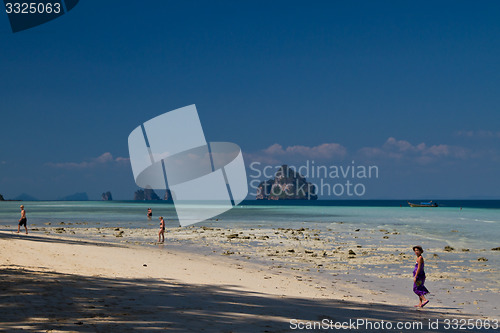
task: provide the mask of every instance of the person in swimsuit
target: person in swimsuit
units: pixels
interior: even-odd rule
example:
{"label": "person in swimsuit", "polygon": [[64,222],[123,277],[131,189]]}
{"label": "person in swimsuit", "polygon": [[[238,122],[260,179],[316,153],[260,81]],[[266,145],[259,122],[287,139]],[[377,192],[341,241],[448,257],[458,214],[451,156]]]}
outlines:
{"label": "person in swimsuit", "polygon": [[159,217],[160,221],[160,225],[159,238],[158,242],[161,243],[165,242],[164,241],[165,224],[164,220],[162,216]]}
{"label": "person in swimsuit", "polygon": [[152,216],[152,209],[150,208],[148,208],[147,213],[148,220],[151,220]]}
{"label": "person in swimsuit", "polygon": [[424,285],[426,276],[424,270],[424,260],[422,256],[423,250],[422,246],[414,246],[413,249],[417,257],[417,259],[413,273],[413,282],[414,280],[413,289],[414,293],[418,296],[420,301],[418,305],[415,305],[415,307],[423,307],[430,302],[423,296],[429,293],[428,289]]}
{"label": "person in swimsuit", "polygon": [[23,226],[24,226],[25,230],[26,230],[26,234],[28,234],[27,223],[26,212],[24,209],[24,205],[22,205],[20,206],[21,212],[21,217],[18,224],[18,228],[17,233],[21,232],[20,231],[20,227]]}

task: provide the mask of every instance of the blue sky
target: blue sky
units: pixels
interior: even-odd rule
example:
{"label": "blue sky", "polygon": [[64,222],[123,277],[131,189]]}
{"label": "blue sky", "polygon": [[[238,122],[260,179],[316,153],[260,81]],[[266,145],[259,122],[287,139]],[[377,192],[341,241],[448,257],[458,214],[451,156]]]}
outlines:
{"label": "blue sky", "polygon": [[49,23],[15,34],[10,31],[7,15],[0,13],[0,115],[0,193],[10,199],[24,192],[41,199],[54,199],[77,192],[87,192],[90,198],[97,200],[102,192],[111,190],[116,199],[131,199],[136,188],[128,159],[127,136],[141,123],[167,111],[195,103],[208,141],[231,141],[241,146],[248,164],[252,162],[273,165],[285,163],[299,165],[309,160],[324,165],[378,165],[380,178],[368,181],[365,198],[500,198],[500,62],[500,2],[442,1],[438,2],[364,1],[349,2],[331,1],[218,1],[214,2],[190,1],[81,1],[72,11]]}

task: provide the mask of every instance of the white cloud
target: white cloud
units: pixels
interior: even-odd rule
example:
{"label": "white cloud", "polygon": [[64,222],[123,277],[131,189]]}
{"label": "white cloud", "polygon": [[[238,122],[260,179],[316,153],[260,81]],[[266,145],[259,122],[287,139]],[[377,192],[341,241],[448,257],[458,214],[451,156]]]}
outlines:
{"label": "white cloud", "polygon": [[393,159],[413,159],[420,163],[428,163],[436,159],[445,157],[450,158],[464,159],[468,157],[469,151],[462,147],[443,144],[431,145],[430,146],[425,143],[413,144],[405,140],[398,140],[393,137],[389,137],[381,147],[365,147],[359,150],[360,154],[365,157],[374,158],[379,157]]}
{"label": "white cloud", "polygon": [[49,166],[56,168],[77,169],[92,168],[100,165],[104,165],[114,163],[129,163],[129,158],[119,157],[114,157],[110,152],[106,152],[101,155],[95,158],[93,158],[87,161],[77,162],[70,162],[56,163],[50,162],[45,164]]}
{"label": "white cloud", "polygon": [[309,147],[301,145],[289,146],[285,148],[281,145],[276,143],[258,152],[245,154],[245,158],[254,161],[269,163],[287,163],[292,160],[303,159],[315,159],[322,160],[336,158],[343,158],[347,153],[347,149],[338,143],[326,143],[316,146]]}
{"label": "white cloud", "polygon": [[326,143],[316,146],[307,146],[299,145],[284,147],[277,143],[255,153],[246,153],[245,158],[248,162],[257,161],[270,164],[290,163],[294,161],[309,159],[321,161],[344,159],[349,155],[354,159],[359,160],[371,159],[375,158],[389,160],[406,160],[422,164],[426,164],[439,159],[465,159],[472,156],[472,152],[465,148],[457,146],[442,144],[429,145],[423,142],[415,144],[405,140],[399,140],[393,137],[389,137],[382,146],[374,147],[365,147],[360,149],[354,154],[348,154],[347,148],[337,143]]}
{"label": "white cloud", "polygon": [[471,130],[467,131],[459,131],[455,132],[456,136],[471,138],[500,138],[500,131],[496,131],[480,130],[474,131]]}

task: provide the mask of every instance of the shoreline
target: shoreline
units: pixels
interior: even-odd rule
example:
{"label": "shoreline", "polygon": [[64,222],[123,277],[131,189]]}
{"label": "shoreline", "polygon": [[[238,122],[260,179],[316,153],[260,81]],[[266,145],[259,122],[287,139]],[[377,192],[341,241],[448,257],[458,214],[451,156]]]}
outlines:
{"label": "shoreline", "polygon": [[[310,229],[256,228],[229,229],[206,227],[178,228],[167,229],[164,245],[159,245],[150,240],[157,238],[157,229],[89,228],[75,228],[66,225],[59,227],[32,227],[29,235],[0,231],[2,262],[1,270],[9,276],[22,274],[44,281],[52,274],[62,274],[70,280],[76,279],[84,285],[95,279],[103,279],[112,285],[119,283],[143,285],[146,278],[169,289],[173,281],[189,289],[210,287],[224,288],[224,293],[233,293],[233,301],[239,304],[239,293],[257,295],[264,303],[280,301],[285,304],[297,302],[314,302],[310,309],[320,308],[322,315],[336,319],[338,307],[362,307],[366,313],[381,308],[387,309],[373,317],[382,320],[390,313],[418,318],[456,318],[497,319],[500,285],[492,278],[498,275],[498,268],[491,264],[500,257],[500,252],[472,250],[447,252],[435,246],[428,248],[424,254],[428,278],[426,284],[431,292],[429,305],[424,309],[412,308],[418,301],[411,289],[411,273],[414,263],[414,255],[406,249],[403,253],[400,248],[414,238],[389,231],[349,230],[328,233]],[[282,312],[278,321],[270,320],[273,331],[290,330]],[[164,306],[155,301],[143,304],[127,302],[129,310]],[[361,313],[345,310],[344,319],[361,317]],[[289,319],[304,310],[299,307],[288,312]],[[16,321],[13,312],[10,318],[18,325],[29,325],[26,320]],[[491,259],[484,262],[474,261],[479,255]],[[301,320],[315,320],[316,316],[310,313]],[[178,315],[179,308],[174,304],[169,308]],[[78,315],[77,311],[66,314],[71,318]],[[251,311],[245,315],[255,318],[256,313]],[[95,319],[80,320],[86,325]],[[231,318],[229,327],[234,328],[235,322]],[[68,287],[65,293],[77,292]],[[92,325],[109,325],[103,321]],[[44,327],[56,324],[44,322]],[[355,251],[356,255],[349,255],[349,250]],[[258,314],[259,318],[270,311]],[[216,304],[220,308],[228,305]],[[237,331],[245,331],[241,326]]]}
{"label": "shoreline", "polygon": [[[355,206],[359,202],[344,204],[345,200],[332,202],[325,200],[327,204],[309,205],[310,201],[305,203],[282,201],[275,204],[264,201],[262,205],[258,204],[240,205],[225,214],[199,224],[207,226],[228,228],[235,227],[251,228],[260,225],[271,228],[276,227],[295,228],[306,227],[323,229],[334,228],[341,222],[354,228],[389,229],[397,228],[399,232],[409,234],[419,234],[434,240],[447,242],[449,246],[460,248],[494,248],[500,246],[496,236],[500,231],[498,216],[499,204],[491,205],[491,209],[478,207],[489,206],[486,204],[461,210],[447,206],[434,209],[402,207],[392,205]],[[28,209],[29,224],[43,226],[51,221],[53,227],[63,220],[67,225],[95,227],[111,227],[118,226],[132,228],[149,228],[145,215],[146,209],[154,204],[149,202],[69,202],[55,201],[53,202],[30,202]],[[0,204],[0,229],[18,220],[18,205],[11,203]],[[155,219],[159,215],[175,217],[175,209],[173,205],[158,203],[154,208]],[[172,218],[168,223],[178,225],[178,221]]]}

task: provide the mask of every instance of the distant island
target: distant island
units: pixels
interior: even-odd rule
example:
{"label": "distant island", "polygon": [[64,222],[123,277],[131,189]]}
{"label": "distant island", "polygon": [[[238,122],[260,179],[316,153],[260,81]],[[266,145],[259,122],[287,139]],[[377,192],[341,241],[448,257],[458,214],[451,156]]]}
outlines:
{"label": "distant island", "polygon": [[63,201],[88,201],[89,199],[87,193],[83,192],[79,192],[77,193],[76,193],[59,198],[58,200]]}
{"label": "distant island", "polygon": [[111,201],[113,200],[112,195],[110,191],[104,193],[102,193],[101,197],[103,201]]}
{"label": "distant island", "polygon": [[[162,199],[154,190],[150,189],[140,189],[135,191],[133,201],[160,201],[173,202],[173,195],[171,191],[167,189]],[[89,199],[87,193],[83,192],[79,192],[73,194],[58,198],[57,201],[88,201]],[[1,193],[0,195],[0,201],[38,201],[38,199],[26,193],[22,193],[22,194],[12,199],[7,200]],[[113,201],[113,197],[111,191],[106,191],[101,194],[101,200],[106,201]]]}
{"label": "distant island", "polygon": [[134,199],[132,200],[139,201],[151,201],[160,200],[159,196],[151,189],[138,189],[134,194]]}
{"label": "distant island", "polygon": [[22,193],[22,194],[12,199],[14,201],[38,201],[38,199],[28,194],[24,193]]}
{"label": "distant island", "polygon": [[[134,192],[134,201],[151,201],[162,200],[154,191],[153,189],[140,189]],[[167,189],[166,191],[163,199],[164,201],[173,202],[172,193],[171,191]]]}
{"label": "distant island", "polygon": [[306,181],[306,178],[299,173],[285,165],[282,165],[276,173],[274,178],[262,182],[258,185],[256,200],[317,200],[316,189],[315,185]]}
{"label": "distant island", "polygon": [[164,200],[166,201],[173,202],[173,198],[172,193],[171,191],[167,189],[164,196]]}

